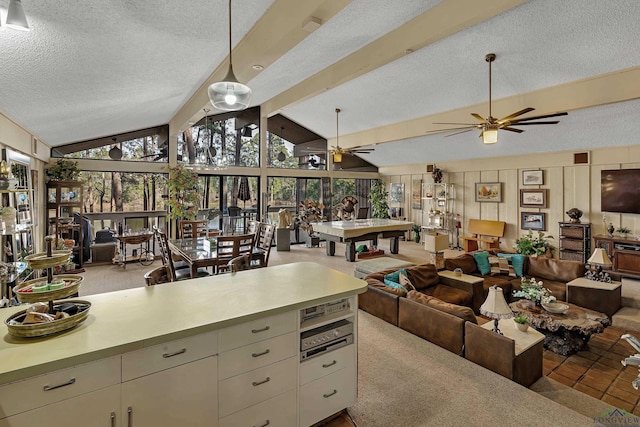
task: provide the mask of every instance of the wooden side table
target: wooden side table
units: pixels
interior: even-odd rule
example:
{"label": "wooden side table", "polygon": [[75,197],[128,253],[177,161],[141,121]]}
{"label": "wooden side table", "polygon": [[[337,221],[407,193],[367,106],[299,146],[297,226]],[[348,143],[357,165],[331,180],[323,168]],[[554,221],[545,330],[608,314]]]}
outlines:
{"label": "wooden side table", "polygon": [[[538,344],[544,340],[544,334],[540,333],[535,328],[530,327],[524,332],[519,331],[515,326],[513,319],[500,319],[498,323],[498,327],[505,337],[512,338],[515,342],[515,355],[516,357]],[[488,330],[492,330],[494,325],[493,320],[482,325],[481,327]]]}
{"label": "wooden side table", "polygon": [[621,282],[616,282],[608,283],[595,281],[584,278],[577,278],[567,283],[567,302],[586,308],[603,313],[610,317],[620,309],[621,305]]}

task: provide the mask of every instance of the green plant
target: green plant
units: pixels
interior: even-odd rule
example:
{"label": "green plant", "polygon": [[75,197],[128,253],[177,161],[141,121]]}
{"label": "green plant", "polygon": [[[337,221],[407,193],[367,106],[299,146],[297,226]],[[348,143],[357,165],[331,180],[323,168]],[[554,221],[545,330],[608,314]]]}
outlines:
{"label": "green plant", "polygon": [[553,239],[553,235],[546,235],[540,230],[536,237],[530,229],[528,234],[517,239],[513,247],[518,254],[531,255],[544,255],[548,250],[552,251],[556,248],[548,242],[548,239]]}
{"label": "green plant", "polygon": [[621,226],[615,231],[626,236],[632,232],[628,227]]}
{"label": "green plant", "polygon": [[517,323],[522,324],[526,324],[528,323],[528,319],[526,315],[522,314],[517,315],[519,316],[514,317],[514,321]]}
{"label": "green plant", "polygon": [[547,288],[543,288],[543,281],[537,281],[532,277],[528,280],[524,277],[522,277],[520,286],[521,290],[513,290],[513,296],[527,299],[536,303],[537,306],[543,303],[555,302],[556,298],[550,294],[553,293]]}
{"label": "green plant", "polygon": [[168,204],[170,208],[169,217],[175,219],[195,220],[197,214],[199,199],[199,195],[197,187],[197,173],[186,169],[179,164],[177,167],[169,168],[169,177],[168,182],[169,197]]}
{"label": "green plant", "polygon": [[48,177],[52,180],[60,181],[69,180],[76,180],[80,174],[80,170],[76,161],[71,160],[62,158],[57,160],[57,161],[46,169],[46,173]]}
{"label": "green plant", "polygon": [[372,218],[390,218],[389,214],[388,195],[384,182],[380,179],[377,179],[372,182],[371,190],[369,196],[371,204],[372,210]]}
{"label": "green plant", "polygon": [[417,224],[414,223],[412,226],[412,231],[415,233],[420,233],[421,231],[421,225]]}

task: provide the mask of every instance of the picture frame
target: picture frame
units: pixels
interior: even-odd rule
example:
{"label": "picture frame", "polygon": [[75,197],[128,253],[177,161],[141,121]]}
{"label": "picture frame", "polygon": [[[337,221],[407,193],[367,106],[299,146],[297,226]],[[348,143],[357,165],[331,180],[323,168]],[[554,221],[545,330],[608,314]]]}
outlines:
{"label": "picture frame", "polygon": [[543,170],[522,170],[522,185],[526,186],[533,185],[544,185],[544,175]]}
{"label": "picture frame", "polygon": [[422,191],[422,179],[417,179],[412,181],[412,209],[421,210],[422,208],[422,199],[421,195]]}
{"label": "picture frame", "polygon": [[479,183],[475,183],[475,202],[489,202],[498,203],[502,202],[502,182],[481,182]]}
{"label": "picture frame", "polygon": [[390,186],[390,192],[389,196],[391,202],[402,203],[404,200],[404,184],[400,183],[391,183]]}
{"label": "picture frame", "polygon": [[520,207],[547,208],[547,189],[520,189]]}
{"label": "picture frame", "polygon": [[531,230],[546,231],[546,213],[536,212],[520,212],[520,228],[524,230]]}

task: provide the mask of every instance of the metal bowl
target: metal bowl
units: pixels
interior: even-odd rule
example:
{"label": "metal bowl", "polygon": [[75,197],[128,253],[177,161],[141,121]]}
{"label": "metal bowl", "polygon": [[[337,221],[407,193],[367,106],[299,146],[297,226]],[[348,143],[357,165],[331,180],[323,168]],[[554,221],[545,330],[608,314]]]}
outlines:
{"label": "metal bowl", "polygon": [[569,310],[569,306],[567,304],[559,303],[542,303],[542,307],[547,311],[551,313],[558,314],[564,314]]}

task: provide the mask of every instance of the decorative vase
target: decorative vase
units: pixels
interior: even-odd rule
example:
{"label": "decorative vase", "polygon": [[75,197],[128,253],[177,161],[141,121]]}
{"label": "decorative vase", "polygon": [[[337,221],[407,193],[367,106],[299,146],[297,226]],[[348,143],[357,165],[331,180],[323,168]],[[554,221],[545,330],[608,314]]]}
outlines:
{"label": "decorative vase", "polygon": [[608,226],[607,227],[608,236],[612,238],[615,230],[615,228],[611,222],[610,222]]}
{"label": "decorative vase", "polygon": [[522,332],[526,332],[528,329],[529,326],[526,322],[525,324],[519,323],[514,321],[514,323],[516,327],[516,329]]}

